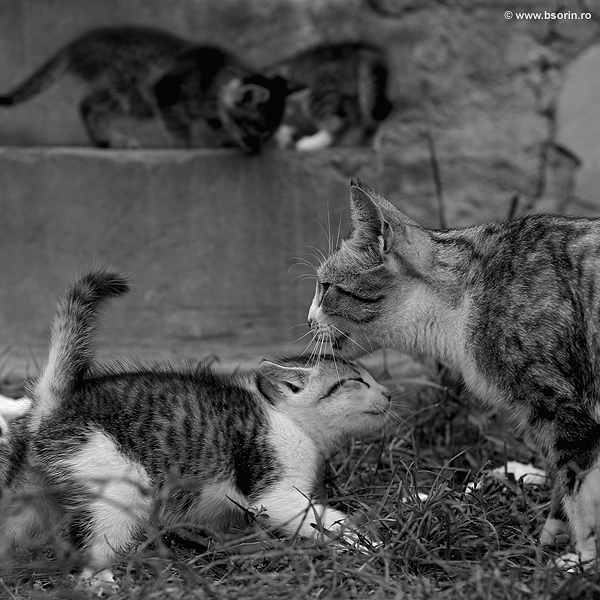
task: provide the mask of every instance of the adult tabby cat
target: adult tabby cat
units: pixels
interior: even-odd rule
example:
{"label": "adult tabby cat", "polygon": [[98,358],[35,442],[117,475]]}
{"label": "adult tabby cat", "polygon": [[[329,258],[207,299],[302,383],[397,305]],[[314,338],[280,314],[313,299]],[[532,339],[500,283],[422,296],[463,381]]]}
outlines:
{"label": "adult tabby cat", "polygon": [[318,268],[316,292],[309,313],[309,323],[319,337],[328,339],[349,356],[373,345],[394,348],[410,353],[432,356],[462,373],[466,386],[487,404],[505,409],[521,426],[533,433],[547,454],[554,477],[554,497],[549,518],[542,533],[542,544],[550,543],[568,520],[577,552],[565,555],[560,562],[564,566],[596,560],[596,535],[600,522],[600,219],[532,215],[513,221],[440,231],[423,228],[360,182],[351,185],[350,198],[353,232]]}
{"label": "adult tabby cat", "polygon": [[268,78],[256,73],[230,54],[211,46],[197,46],[166,32],[145,28],[121,27],[94,30],[79,37],[61,49],[27,79],[13,90],[0,98],[0,105],[7,106],[23,102],[44,90],[68,72],[85,83],[90,90],[79,105],[80,115],[92,143],[100,147],[137,147],[139,142],[111,129],[111,120],[127,115],[138,119],[160,118],[177,146],[190,146],[192,142],[191,127],[194,121],[203,120],[214,129],[222,128],[228,138],[246,152],[255,153],[279,126],[288,92],[285,80],[279,77]]}
{"label": "adult tabby cat", "polygon": [[75,543],[85,551],[87,576],[97,573],[100,580],[112,581],[110,567],[142,528],[182,523],[220,529],[247,524],[246,507],[264,507],[271,526],[291,536],[318,537],[326,530],[343,532],[346,515],[313,499],[323,461],[347,438],[382,427],[391,395],[363,369],[347,361],[323,357],[315,361],[303,356],[262,362],[256,371],[248,375],[219,375],[205,367],[178,365],[128,366],[122,365],[96,366],[91,347],[99,304],[128,290],[126,280],[116,272],[98,271],[81,278],[64,296],[53,323],[48,365],[31,389],[32,409],[10,428],[10,451],[0,504],[0,556],[16,543],[40,536],[46,528],[67,516]]}
{"label": "adult tabby cat", "polygon": [[270,68],[269,72],[283,76],[297,88],[305,89],[289,97],[284,118],[284,124],[277,133],[277,139],[281,147],[294,146],[299,150],[312,151],[342,142],[355,145],[363,142],[375,132],[378,123],[388,116],[392,105],[386,96],[387,70],[384,56],[379,49],[361,43],[343,43],[320,46],[307,50]]}

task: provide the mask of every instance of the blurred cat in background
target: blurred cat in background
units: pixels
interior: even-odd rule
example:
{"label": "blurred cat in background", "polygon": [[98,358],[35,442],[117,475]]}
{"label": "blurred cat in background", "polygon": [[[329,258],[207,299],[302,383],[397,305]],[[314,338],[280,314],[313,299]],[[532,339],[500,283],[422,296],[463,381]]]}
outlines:
{"label": "blurred cat in background", "polygon": [[120,27],[93,30],[67,44],[17,87],[0,97],[0,106],[9,106],[26,101],[46,89],[67,73],[84,82],[90,91],[79,104],[80,115],[92,143],[99,147],[139,147],[138,141],[114,129],[113,121],[120,117],[132,117],[139,120],[158,119],[163,123],[175,146],[188,147],[192,145],[191,125],[201,119],[212,129],[223,130],[225,137],[248,153],[256,153],[279,126],[289,91],[285,80],[280,77],[265,77],[255,72],[229,53],[211,46],[198,46],[166,32],[140,27]]}
{"label": "blurred cat in background", "polygon": [[283,76],[294,89],[303,88],[288,99],[282,127],[278,130],[276,137],[280,147],[294,147],[299,150],[311,151],[337,144],[348,145],[359,145],[370,139],[376,131],[378,124],[386,118],[392,109],[392,104],[386,95],[388,72],[383,54],[379,49],[360,43],[341,43],[319,46],[305,51],[268,68],[267,73]]}

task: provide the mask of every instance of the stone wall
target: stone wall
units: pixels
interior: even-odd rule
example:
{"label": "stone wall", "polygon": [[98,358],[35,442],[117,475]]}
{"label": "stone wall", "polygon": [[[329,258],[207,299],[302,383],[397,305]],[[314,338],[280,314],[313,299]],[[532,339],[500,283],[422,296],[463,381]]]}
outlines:
{"label": "stone wall", "polygon": [[[234,352],[234,348],[288,344],[295,337],[291,327],[304,321],[312,291],[310,282],[292,282],[288,271],[296,256],[307,257],[309,245],[327,246],[320,225],[326,227],[328,211],[334,228],[346,208],[348,179],[359,176],[424,225],[457,226],[507,216],[517,197],[518,211],[547,209],[590,214],[600,213],[595,184],[600,181],[596,130],[580,120],[582,110],[592,122],[597,96],[592,87],[600,36],[600,11],[590,2],[571,0],[560,4],[565,11],[590,12],[591,19],[506,19],[505,13],[557,10],[545,0],[500,1],[464,0],[448,3],[438,0],[131,0],[4,0],[0,5],[0,90],[8,90],[62,44],[92,27],[124,24],[160,27],[195,41],[222,45],[260,67],[321,41],[361,40],[377,44],[386,50],[390,69],[390,95],[397,107],[378,132],[375,149],[333,149],[309,155],[271,149],[257,157],[244,157],[234,150],[159,151],[102,151],[80,148],[38,148],[44,146],[86,147],[88,143],[75,108],[82,89],[69,79],[25,104],[0,111],[0,206],[6,227],[1,240],[0,328],[13,356],[41,356],[54,296],[72,275],[94,262],[111,262],[133,271],[137,287],[121,308],[111,310],[106,337],[116,347],[201,354]],[[579,93],[581,82],[588,81],[588,95]]]}

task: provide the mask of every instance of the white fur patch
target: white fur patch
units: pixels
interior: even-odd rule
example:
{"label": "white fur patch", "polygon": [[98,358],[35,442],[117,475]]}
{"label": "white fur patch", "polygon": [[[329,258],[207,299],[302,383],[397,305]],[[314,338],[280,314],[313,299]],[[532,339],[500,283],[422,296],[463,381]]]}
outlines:
{"label": "white fur patch", "polygon": [[285,415],[273,410],[269,415],[271,426],[271,438],[273,446],[277,449],[279,459],[283,464],[282,478],[259,497],[258,503],[266,509],[270,525],[283,531],[290,535],[298,535],[302,537],[315,538],[319,536],[319,531],[310,524],[321,524],[325,529],[337,531],[346,519],[345,515],[337,510],[328,508],[310,499],[317,480],[320,457],[314,442]]}
{"label": "white fur patch", "polygon": [[572,537],[578,557],[584,563],[594,560],[596,556],[596,541],[600,526],[600,456],[592,468],[587,472],[581,481],[575,493],[566,497],[564,504],[565,510],[568,516]]}
{"label": "white fur patch", "polygon": [[99,431],[95,431],[88,442],[71,458],[62,462],[88,491],[92,501],[85,507],[93,514],[90,526],[92,533],[87,547],[88,559],[88,569],[95,571],[110,565],[116,553],[127,548],[136,533],[144,523],[148,521],[153,502],[149,478],[143,466],[122,455],[110,437]]}
{"label": "white fur patch", "polygon": [[300,151],[315,151],[332,145],[334,139],[330,132],[322,130],[310,136],[306,136],[300,139],[296,144],[296,149]]}

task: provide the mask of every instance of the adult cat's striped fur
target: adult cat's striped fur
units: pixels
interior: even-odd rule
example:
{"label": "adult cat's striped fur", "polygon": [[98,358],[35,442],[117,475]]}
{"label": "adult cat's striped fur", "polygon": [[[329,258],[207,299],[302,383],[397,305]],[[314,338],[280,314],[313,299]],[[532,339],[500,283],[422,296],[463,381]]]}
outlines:
{"label": "adult cat's striped fur", "polygon": [[224,131],[224,142],[234,143],[248,153],[257,152],[278,127],[285,107],[285,98],[289,92],[285,80],[280,77],[264,77],[224,50],[210,46],[198,46],[164,31],[138,27],[113,27],[93,30],[77,38],[62,48],[16,88],[0,97],[0,106],[9,106],[23,102],[46,89],[67,73],[82,81],[89,90],[79,105],[80,115],[93,144],[100,147],[136,147],[140,143],[115,129],[113,121],[119,117],[128,116],[141,120],[157,118],[164,124],[175,146],[192,146],[192,126],[195,121],[204,121],[209,127]]}
{"label": "adult cat's striped fur", "polygon": [[120,365],[96,366],[91,348],[99,304],[128,290],[126,280],[117,273],[98,270],[78,280],[61,301],[53,323],[48,364],[31,388],[32,409],[13,424],[9,436],[9,455],[0,466],[2,497],[0,501],[0,558],[15,545],[45,535],[47,528],[66,518],[74,541],[84,551],[87,575],[100,572],[99,579],[112,581],[111,566],[142,529],[182,523],[217,530],[247,524],[246,508],[264,506],[270,526],[290,536],[318,537],[325,530],[342,532],[346,516],[314,499],[324,461],[346,438],[382,427],[391,395],[363,369],[342,359],[298,357],[262,362],[255,372],[247,375],[220,375],[203,366],[158,364],[147,367]]}
{"label": "adult cat's striped fur", "polygon": [[533,433],[545,451],[554,477],[554,501],[540,541],[550,543],[568,519],[577,554],[564,556],[562,564],[596,559],[596,534],[600,525],[600,219],[531,215],[514,221],[439,231],[421,227],[359,181],[351,186],[352,235],[319,266],[317,288],[309,313],[309,323],[318,336],[330,339],[350,357],[363,347],[384,346],[415,354],[432,356],[462,373],[466,386],[487,404],[504,409],[519,425]]}

